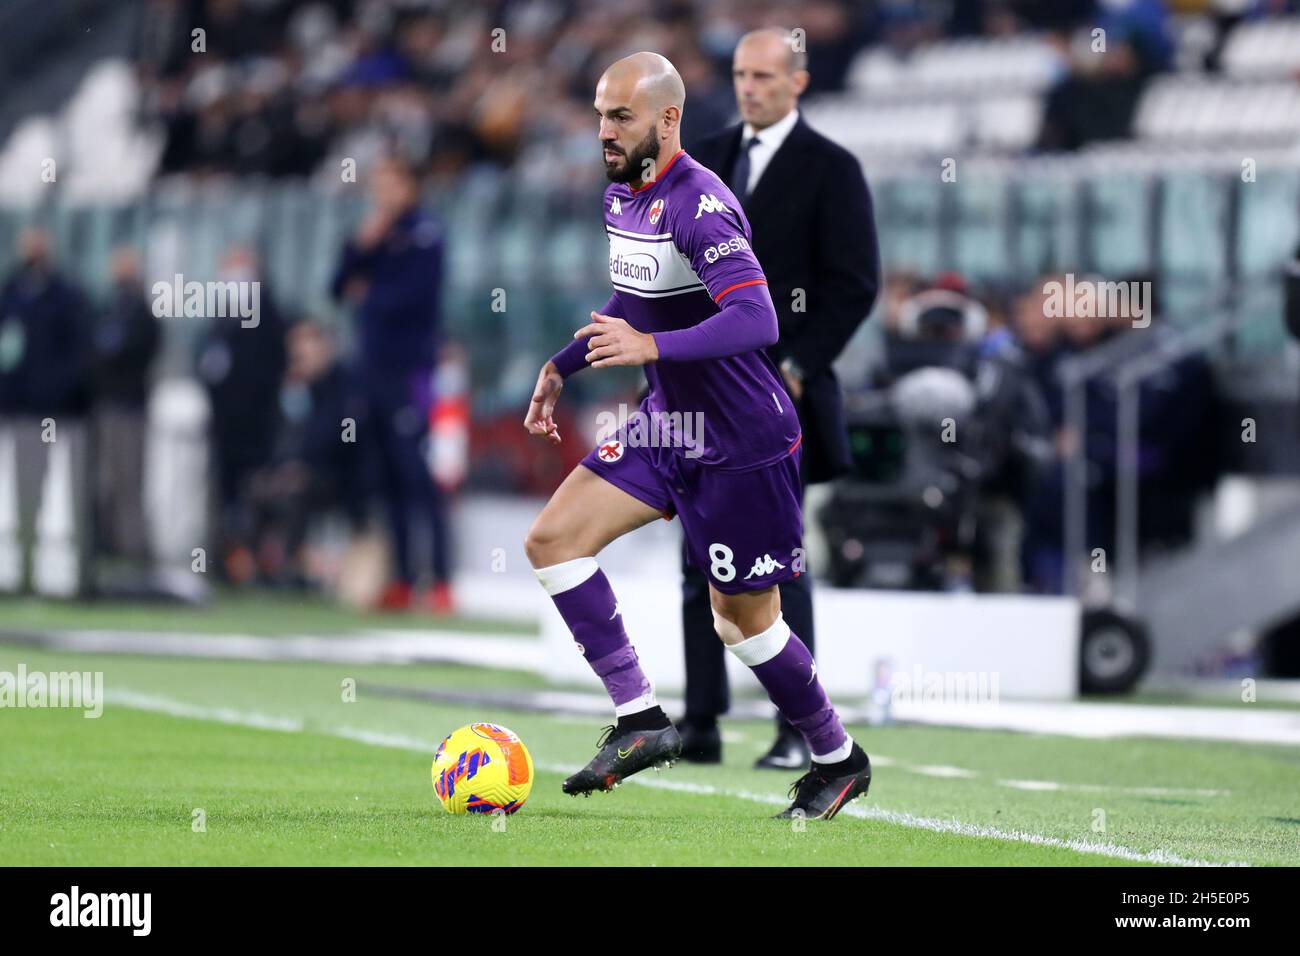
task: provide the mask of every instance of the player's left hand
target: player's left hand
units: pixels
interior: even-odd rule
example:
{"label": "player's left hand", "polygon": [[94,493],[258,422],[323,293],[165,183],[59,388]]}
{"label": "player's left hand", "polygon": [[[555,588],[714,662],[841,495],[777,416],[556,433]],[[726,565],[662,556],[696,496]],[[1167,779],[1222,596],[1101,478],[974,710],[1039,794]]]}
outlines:
{"label": "player's left hand", "polygon": [[616,366],[638,366],[657,361],[659,357],[658,347],[652,335],[639,332],[628,324],[624,319],[600,314],[593,311],[591,315],[593,322],[575,332],[575,338],[588,338],[588,351],[585,360],[593,367]]}

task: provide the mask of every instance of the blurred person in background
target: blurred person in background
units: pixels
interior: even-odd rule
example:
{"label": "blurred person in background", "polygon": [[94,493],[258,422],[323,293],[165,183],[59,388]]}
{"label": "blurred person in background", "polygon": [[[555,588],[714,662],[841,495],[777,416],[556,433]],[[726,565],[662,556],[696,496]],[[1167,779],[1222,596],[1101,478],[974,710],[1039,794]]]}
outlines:
{"label": "blurred person in background", "polygon": [[[397,138],[406,154],[445,174],[472,165],[509,169],[563,128],[546,113],[586,112],[595,66],[619,54],[634,34],[640,45],[670,54],[691,88],[694,106],[684,128],[687,148],[734,116],[726,64],[737,37],[770,16],[769,5],[708,3],[611,4],[607,5],[512,2],[492,6],[469,0],[441,0],[437,3],[339,0],[142,0],[134,44],[146,118],[153,120],[166,139],[161,166],[166,171],[293,176],[314,168],[322,185],[337,184],[338,159],[349,156],[363,166],[381,144]],[[877,21],[889,21],[903,4],[873,5],[837,0],[813,0],[800,5],[798,18],[813,60],[808,86],[815,93],[843,89],[851,62]],[[482,33],[497,25],[507,30],[508,44],[488,57],[476,55]],[[932,24],[929,37],[943,32],[942,4],[916,2],[917,17]],[[204,51],[193,50],[195,28],[204,30]],[[528,104],[536,100],[548,103],[540,112]]]}
{"label": "blurred person in background", "polygon": [[[1141,546],[1179,546],[1191,540],[1195,497],[1215,483],[1220,454],[1212,439],[1212,430],[1206,427],[1217,409],[1217,398],[1209,365],[1201,354],[1193,353],[1166,364],[1141,380],[1138,390],[1137,476],[1139,485],[1139,539]],[[1081,443],[1088,465],[1088,549],[1103,547],[1112,555],[1117,533],[1115,525],[1116,469],[1120,452],[1118,391],[1109,375],[1090,378],[1086,390],[1087,432]],[[1145,274],[1120,277],[1120,285],[1135,289],[1146,283],[1145,315],[1127,314],[1065,320],[1064,332],[1074,352],[1084,352],[1109,342],[1115,364],[1156,354],[1173,332],[1164,321],[1156,284]],[[1063,448],[1078,445],[1080,436],[1066,432]]]}
{"label": "blurred person in background", "polygon": [[261,279],[258,258],[250,248],[236,244],[225,253],[217,274],[221,282],[260,283],[258,321],[247,326],[239,317],[210,318],[211,326],[201,342],[197,364],[198,374],[207,389],[211,405],[210,432],[217,476],[219,553],[224,574],[232,584],[250,583],[255,579],[254,526],[248,487],[250,476],[270,461],[276,432],[278,397],[286,366],[285,321]]}
{"label": "blurred person in background", "polygon": [[1014,593],[1022,589],[1021,549],[1024,537],[1023,505],[1052,455],[1050,414],[1044,396],[1031,371],[1026,354],[1017,341],[1002,297],[995,293],[985,296],[987,323],[977,346],[976,384],[982,428],[979,437],[981,469],[974,562],[974,588],[981,592]]}
{"label": "blurred person in background", "polygon": [[144,291],[140,259],[132,247],[115,248],[110,263],[112,285],[106,305],[96,314],[91,337],[94,443],[96,455],[96,502],[97,554],[122,559],[142,568],[149,561],[149,543],[143,505],[144,467],[149,371],[160,347],[160,329]]}
{"label": "blurred person in background", "polygon": [[690,117],[683,116],[683,148],[693,154],[703,141],[715,135],[717,131],[735,118],[735,101],[732,91],[719,75],[713,63],[697,47],[691,46],[672,58],[685,84],[690,91],[692,103]]}
{"label": "blurred person in background", "polygon": [[1058,377],[1059,364],[1069,354],[1063,329],[1064,320],[1049,313],[1047,306],[1047,289],[1051,283],[1064,281],[1064,276],[1044,275],[1034,282],[1014,301],[1013,324],[1024,354],[1028,374],[1036,383],[1045,403],[1053,448],[1049,462],[1034,478],[1023,499],[1024,532],[1021,548],[1022,581],[1030,592],[1060,594],[1064,584],[1064,543],[1063,539],[1064,473],[1062,462],[1072,447],[1064,427],[1064,393]]}
{"label": "blurred person in background", "polygon": [[39,416],[67,414],[83,415],[87,409],[85,301],[81,290],[55,267],[49,235],[41,228],[29,228],[18,239],[18,263],[0,288],[0,398],[3,411]]}
{"label": "blurred person in background", "polygon": [[[743,122],[700,142],[693,156],[729,183],[752,226],[754,251],[765,272],[778,317],[780,338],[767,352],[780,370],[802,428],[801,481],[806,484],[826,481],[849,470],[851,463],[841,392],[832,364],[872,309],[880,284],[880,263],[871,198],[857,159],[807,125],[798,111],[799,99],[809,84],[808,59],[787,31],[768,27],[745,35],[733,52],[733,91]],[[729,705],[724,649],[715,633],[706,576],[688,563],[683,551],[683,619],[686,647],[686,714],[681,725],[684,759],[716,763],[722,751],[717,719]],[[810,650],[815,653],[811,574],[801,574],[779,584],[782,612]],[[757,767],[787,769],[806,765],[811,757],[802,734],[778,715],[776,739]]]}
{"label": "blurred person in background", "polygon": [[1049,283],[1064,281],[1062,276],[1044,275],[1014,300],[1011,309],[1011,324],[1014,335],[1020,346],[1027,370],[1036,383],[1046,403],[1050,422],[1054,431],[1061,426],[1063,419],[1063,396],[1056,370],[1066,353],[1061,320],[1049,314],[1045,306],[1046,289]]}
{"label": "blurred person in background", "polygon": [[[1065,277],[1047,276],[1021,298],[1017,312],[1018,331],[1043,389],[1054,434],[1050,464],[1040,471],[1026,501],[1025,577],[1032,590],[1058,594],[1066,587],[1063,530],[1066,462],[1077,452],[1086,459],[1086,551],[1101,548],[1113,559],[1115,546],[1116,469],[1119,455],[1118,392],[1109,373],[1088,378],[1084,390],[1087,433],[1080,436],[1064,418],[1064,396],[1057,374],[1063,358],[1107,347],[1112,368],[1158,351],[1170,332],[1163,322],[1153,283],[1141,314],[1052,316],[1046,306],[1049,286]],[[1139,542],[1143,548],[1183,544],[1191,537],[1195,499],[1217,479],[1211,422],[1218,406],[1210,367],[1202,355],[1190,354],[1167,364],[1141,381],[1138,391]],[[1129,286],[1150,280],[1143,275],[1119,280]],[[1102,277],[1086,276],[1079,281],[1102,282]]]}
{"label": "blurred person in background", "polygon": [[[378,601],[383,610],[406,610],[417,604],[436,613],[452,613],[450,537],[446,502],[431,473],[426,452],[434,375],[440,334],[444,236],[440,222],[419,204],[419,183],[415,170],[403,160],[388,156],[370,172],[370,211],[355,234],[344,246],[333,280],[332,294],[353,307],[357,331],[357,378],[365,409],[360,438],[366,460],[386,506],[396,574]],[[417,602],[415,591],[425,562],[416,560],[413,540],[428,550],[432,586]]]}
{"label": "blurred person in background", "polygon": [[291,587],[309,587],[315,574],[304,546],[313,520],[337,511],[346,517],[352,535],[362,530],[367,512],[355,431],[356,397],[345,368],[339,360],[331,331],[317,322],[305,320],[292,325],[287,336],[288,365],[278,405],[279,419],[272,462],[252,474],[249,486],[255,508],[258,570],[265,583]]}
{"label": "blurred person in background", "polygon": [[1090,28],[1079,28],[1058,37],[1068,63],[1068,72],[1048,94],[1038,148],[1046,150],[1076,150],[1090,142],[1126,138],[1142,91],[1151,76],[1170,67],[1174,55],[1164,0],[1101,0]]}
{"label": "blurred person in background", "polygon": [[18,240],[18,262],[0,287],[0,421],[13,437],[17,468],[20,550],[27,554],[35,537],[37,507],[42,502],[47,465],[58,443],[70,453],[75,549],[84,568],[91,540],[85,420],[89,404],[86,306],[83,294],[55,265],[49,236],[42,228],[26,228]]}

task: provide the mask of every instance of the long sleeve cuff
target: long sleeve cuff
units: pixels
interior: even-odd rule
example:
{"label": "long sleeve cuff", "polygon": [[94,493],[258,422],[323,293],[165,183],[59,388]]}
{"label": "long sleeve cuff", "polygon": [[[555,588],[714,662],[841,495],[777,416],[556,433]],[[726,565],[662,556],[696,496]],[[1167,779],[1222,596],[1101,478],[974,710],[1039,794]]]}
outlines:
{"label": "long sleeve cuff", "polygon": [[584,338],[573,340],[561,350],[551,357],[551,361],[555,364],[562,377],[567,378],[579,369],[587,367],[585,357],[588,350],[588,340]]}
{"label": "long sleeve cuff", "polygon": [[779,334],[777,317],[766,285],[755,285],[736,290],[728,295],[726,304],[717,314],[694,326],[684,329],[654,333],[660,360],[677,361],[694,361],[731,356],[769,346],[777,341]]}

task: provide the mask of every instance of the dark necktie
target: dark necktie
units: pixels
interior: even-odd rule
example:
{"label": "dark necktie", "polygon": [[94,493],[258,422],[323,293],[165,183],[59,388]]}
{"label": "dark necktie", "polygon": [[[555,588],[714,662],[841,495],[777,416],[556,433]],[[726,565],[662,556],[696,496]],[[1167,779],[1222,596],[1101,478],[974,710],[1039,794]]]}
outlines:
{"label": "dark necktie", "polygon": [[734,166],[731,184],[732,191],[743,204],[748,199],[748,184],[751,170],[750,153],[754,145],[758,144],[758,136],[753,136],[741,143],[740,151]]}

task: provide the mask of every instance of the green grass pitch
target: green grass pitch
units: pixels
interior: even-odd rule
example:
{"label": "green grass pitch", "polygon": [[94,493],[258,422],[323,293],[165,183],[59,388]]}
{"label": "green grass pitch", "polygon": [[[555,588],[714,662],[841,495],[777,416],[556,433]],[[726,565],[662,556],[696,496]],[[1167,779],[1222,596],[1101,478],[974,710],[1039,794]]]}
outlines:
{"label": "green grass pitch", "polygon": [[[1294,865],[1300,862],[1300,824],[1296,803],[1300,756],[1296,748],[1150,739],[1088,740],[1042,735],[898,726],[852,728],[877,765],[871,793],[831,823],[773,821],[791,777],[749,767],[769,739],[768,723],[730,722],[726,764],[718,768],[681,764],[664,773],[648,771],[611,794],[574,799],[560,793],[560,780],[592,755],[603,720],[410,700],[377,693],[381,684],[464,689],[542,686],[532,675],[454,666],[403,667],[207,661],[58,653],[0,642],[0,670],[103,670],[108,703],[98,720],[70,710],[0,709],[0,865],[493,864],[659,865],[700,864],[1118,865],[1189,862]],[[523,736],[540,770],[527,806],[506,821],[446,815],[433,797],[428,770],[438,739],[455,727],[477,719],[504,723]],[[344,702],[343,681],[357,681],[357,700]]]}

